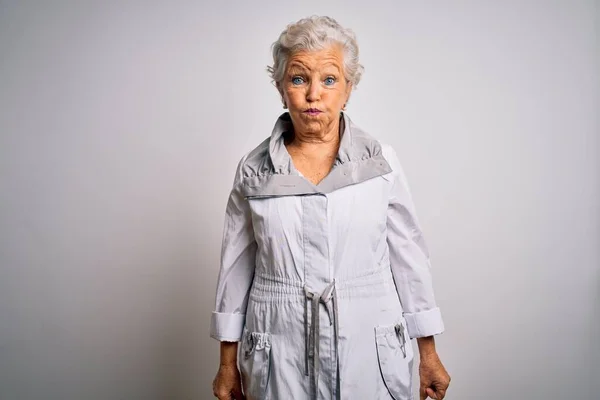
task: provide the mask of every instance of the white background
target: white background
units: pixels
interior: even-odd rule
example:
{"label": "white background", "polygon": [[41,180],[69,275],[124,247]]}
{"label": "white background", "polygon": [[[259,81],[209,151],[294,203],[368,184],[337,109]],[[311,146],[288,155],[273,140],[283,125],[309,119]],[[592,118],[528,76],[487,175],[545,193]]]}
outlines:
{"label": "white background", "polygon": [[407,174],[431,252],[436,293],[448,330],[437,338],[439,352],[453,378],[447,400],[591,399],[600,397],[600,166],[598,1],[348,1],[332,3],[302,0],[234,2],[171,1],[167,2],[0,1],[0,400],[187,400],[212,398],[211,382],[218,365],[218,342],[209,338],[209,319],[213,305],[225,205],[238,159],[270,134],[274,121],[283,109],[264,69],[271,61],[269,47],[288,23],[312,14],[328,14],[357,33],[366,73],[350,101],[348,113],[357,125],[396,148]]}

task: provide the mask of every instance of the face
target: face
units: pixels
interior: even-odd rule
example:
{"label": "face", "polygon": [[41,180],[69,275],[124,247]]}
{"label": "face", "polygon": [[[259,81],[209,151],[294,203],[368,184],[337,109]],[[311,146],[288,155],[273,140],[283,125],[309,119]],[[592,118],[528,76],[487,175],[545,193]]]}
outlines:
{"label": "face", "polygon": [[351,84],[346,81],[343,68],[343,52],[341,46],[335,45],[319,51],[300,51],[291,55],[288,61],[284,78],[278,86],[288,107],[295,130],[308,134],[318,134],[327,132],[338,126],[341,109],[348,100],[351,90]]}

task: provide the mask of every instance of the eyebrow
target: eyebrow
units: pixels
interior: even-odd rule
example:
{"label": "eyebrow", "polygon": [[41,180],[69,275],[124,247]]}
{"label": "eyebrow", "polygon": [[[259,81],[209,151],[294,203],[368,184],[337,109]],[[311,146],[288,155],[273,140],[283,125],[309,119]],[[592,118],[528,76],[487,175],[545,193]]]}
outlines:
{"label": "eyebrow", "polygon": [[330,66],[324,66],[323,70],[328,71],[326,72],[331,72],[331,70],[333,70],[337,73],[342,73],[342,69],[336,66],[332,65]]}
{"label": "eyebrow", "polygon": [[303,72],[301,73],[307,72],[307,69],[305,68],[300,67],[296,66],[290,66],[288,69],[288,74],[292,74],[297,73]]}
{"label": "eyebrow", "polygon": [[[295,62],[288,66],[288,70],[287,72],[288,74],[292,74],[301,72],[304,73],[309,71],[311,70],[302,64]],[[340,67],[333,63],[326,63],[322,65],[322,69],[326,69],[330,71],[326,71],[327,73],[331,72],[330,70],[334,70],[336,73],[340,73],[341,74],[343,70]]]}
{"label": "eyebrow", "polygon": [[339,65],[335,62],[331,61],[330,62],[326,62],[323,64],[323,68],[324,67],[332,66],[339,69]]}
{"label": "eyebrow", "polygon": [[308,70],[308,68],[303,64],[297,61],[293,61],[288,67],[288,69],[297,69]]}

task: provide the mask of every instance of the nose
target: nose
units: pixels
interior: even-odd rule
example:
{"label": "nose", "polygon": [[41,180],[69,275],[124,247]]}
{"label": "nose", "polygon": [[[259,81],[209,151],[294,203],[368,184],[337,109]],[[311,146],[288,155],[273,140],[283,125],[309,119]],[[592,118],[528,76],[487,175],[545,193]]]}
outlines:
{"label": "nose", "polygon": [[321,86],[319,81],[313,79],[309,85],[308,87],[307,96],[307,101],[310,102],[315,102],[319,100],[320,100],[320,96]]}

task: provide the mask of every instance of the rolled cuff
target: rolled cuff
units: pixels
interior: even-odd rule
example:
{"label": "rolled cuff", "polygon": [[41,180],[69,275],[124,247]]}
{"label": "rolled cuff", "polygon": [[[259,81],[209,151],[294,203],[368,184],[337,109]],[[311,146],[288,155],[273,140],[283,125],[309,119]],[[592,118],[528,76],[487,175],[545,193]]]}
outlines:
{"label": "rolled cuff", "polygon": [[428,310],[414,313],[404,313],[403,315],[407,323],[408,334],[411,338],[415,338],[431,336],[442,333],[444,330],[444,325],[439,307]]}
{"label": "rolled cuff", "polygon": [[223,313],[213,312],[211,316],[211,321],[210,336],[218,341],[237,342],[241,340],[243,328],[245,323],[245,314],[235,313]]}

